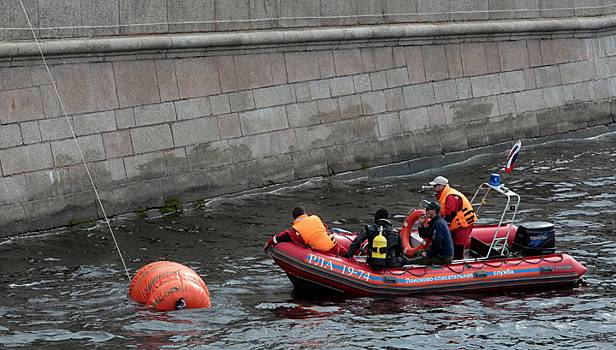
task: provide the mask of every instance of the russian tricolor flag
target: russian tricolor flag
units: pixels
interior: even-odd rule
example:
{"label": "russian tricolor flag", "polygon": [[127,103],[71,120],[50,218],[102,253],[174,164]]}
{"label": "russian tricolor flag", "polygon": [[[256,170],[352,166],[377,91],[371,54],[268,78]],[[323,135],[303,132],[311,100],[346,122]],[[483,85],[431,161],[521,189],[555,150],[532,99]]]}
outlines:
{"label": "russian tricolor flag", "polygon": [[510,173],[513,169],[517,163],[521,147],[521,140],[518,140],[513,146],[509,153],[506,164],[504,169],[506,173]]}

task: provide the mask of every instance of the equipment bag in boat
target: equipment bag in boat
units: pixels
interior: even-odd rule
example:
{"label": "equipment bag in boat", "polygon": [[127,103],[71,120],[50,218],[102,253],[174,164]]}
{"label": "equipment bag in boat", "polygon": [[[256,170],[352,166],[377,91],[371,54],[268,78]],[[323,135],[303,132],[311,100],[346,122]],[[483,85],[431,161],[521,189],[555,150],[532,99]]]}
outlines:
{"label": "equipment bag in boat", "polygon": [[512,251],[517,251],[526,256],[551,254],[555,252],[555,232],[553,224],[546,222],[530,222],[520,225],[518,228],[513,243]]}

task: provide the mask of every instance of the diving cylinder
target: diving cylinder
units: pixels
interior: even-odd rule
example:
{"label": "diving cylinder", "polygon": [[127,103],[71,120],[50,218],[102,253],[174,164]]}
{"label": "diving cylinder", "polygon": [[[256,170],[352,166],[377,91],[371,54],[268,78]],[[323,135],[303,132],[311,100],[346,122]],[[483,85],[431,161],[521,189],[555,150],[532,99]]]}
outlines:
{"label": "diving cylinder", "polygon": [[370,265],[374,268],[383,268],[386,266],[387,250],[387,240],[383,233],[383,226],[379,226],[379,233],[373,240],[372,244],[371,261]]}

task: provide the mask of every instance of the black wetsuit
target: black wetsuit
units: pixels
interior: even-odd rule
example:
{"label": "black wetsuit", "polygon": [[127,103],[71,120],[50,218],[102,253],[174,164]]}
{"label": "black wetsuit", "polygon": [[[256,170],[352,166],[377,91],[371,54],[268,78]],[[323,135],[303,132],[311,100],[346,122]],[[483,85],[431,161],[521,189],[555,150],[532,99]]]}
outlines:
{"label": "black wetsuit", "polygon": [[[404,265],[406,261],[401,256],[401,246],[398,232],[395,231],[390,221],[386,219],[379,219],[376,224],[368,224],[364,226],[364,230],[358,234],[350,246],[348,252],[345,256],[349,258],[353,256],[358,251],[361,244],[367,239],[368,241],[368,257],[366,261],[369,265],[375,269],[398,267]],[[383,235],[387,240],[387,255],[385,261],[385,266],[382,266],[381,259],[373,259],[370,255],[372,251],[372,244],[375,237],[379,235],[380,227],[383,227]]]}

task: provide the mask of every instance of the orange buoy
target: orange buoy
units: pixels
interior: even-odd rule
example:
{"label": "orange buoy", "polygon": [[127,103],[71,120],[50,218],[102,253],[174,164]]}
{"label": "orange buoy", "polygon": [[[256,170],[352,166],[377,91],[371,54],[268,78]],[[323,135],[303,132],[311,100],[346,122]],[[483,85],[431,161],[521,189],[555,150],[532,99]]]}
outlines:
{"label": "orange buoy", "polygon": [[419,217],[425,213],[425,211],[421,209],[417,209],[409,213],[409,214],[405,220],[402,228],[399,233],[400,238],[403,251],[403,254],[407,257],[411,258],[415,256],[418,252],[426,248],[429,242],[427,242],[416,247],[412,247],[410,243],[410,236],[412,227]]}
{"label": "orange buoy", "polygon": [[154,308],[165,311],[188,308],[207,308],[211,306],[211,302],[208,288],[202,278],[193,270],[181,264],[168,261],[160,261],[151,263],[138,270],[131,282],[129,289],[129,296],[134,300],[140,303],[145,304]]}

